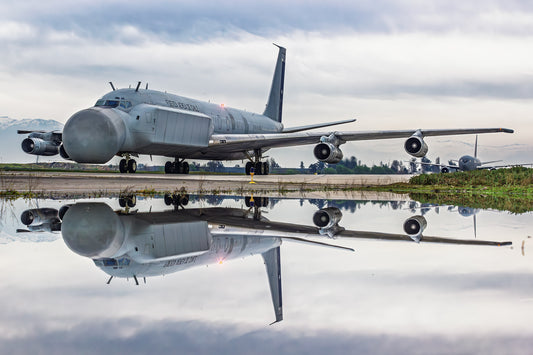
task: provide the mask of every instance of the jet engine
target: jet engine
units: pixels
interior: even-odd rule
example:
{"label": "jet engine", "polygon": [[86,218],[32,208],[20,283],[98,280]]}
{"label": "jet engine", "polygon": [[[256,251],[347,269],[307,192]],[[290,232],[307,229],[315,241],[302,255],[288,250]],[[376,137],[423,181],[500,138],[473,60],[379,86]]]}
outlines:
{"label": "jet engine", "polygon": [[447,167],[442,167],[441,169],[441,173],[449,173],[449,168]]}
{"label": "jet engine", "polygon": [[424,141],[421,135],[415,133],[415,134],[408,138],[405,143],[404,146],[406,152],[415,157],[424,157],[428,151],[428,147],[426,143]]}
{"label": "jet engine", "polygon": [[343,153],[338,147],[333,144],[329,143],[320,143],[314,147],[314,156],[320,161],[332,164],[335,164],[339,162],[343,159]]}
{"label": "jet engine", "polygon": [[58,215],[58,210],[51,208],[40,208],[38,209],[30,209],[26,210],[22,213],[20,218],[22,223],[28,227],[28,231],[38,232],[41,231],[47,231],[52,232],[61,230],[61,221]]}
{"label": "jet engine", "polygon": [[24,152],[31,154],[37,155],[50,156],[57,155],[59,151],[59,144],[54,141],[47,141],[40,138],[28,137],[23,140],[21,145]]}
{"label": "jet engine", "polygon": [[68,154],[65,150],[63,144],[61,144],[59,148],[59,153],[62,158],[69,160],[70,158]]}
{"label": "jet engine", "polygon": [[425,218],[421,215],[417,215],[409,218],[404,223],[403,228],[405,233],[413,240],[418,243],[422,238],[422,234],[427,226],[427,222]]}

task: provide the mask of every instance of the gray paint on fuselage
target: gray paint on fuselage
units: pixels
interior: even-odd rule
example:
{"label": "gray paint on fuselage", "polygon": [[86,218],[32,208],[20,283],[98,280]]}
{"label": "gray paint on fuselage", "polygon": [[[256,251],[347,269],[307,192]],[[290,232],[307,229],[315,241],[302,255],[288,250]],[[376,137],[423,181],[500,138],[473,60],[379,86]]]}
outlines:
{"label": "gray paint on fuselage", "polygon": [[263,115],[205,102],[167,93],[151,90],[119,89],[103,95],[102,99],[111,100],[117,99],[130,101],[133,106],[127,109],[117,107],[108,109],[122,112],[122,116],[127,128],[127,139],[119,153],[131,153],[155,155],[193,159],[238,160],[247,158],[246,152],[219,152],[191,145],[177,145],[170,142],[162,142],[153,135],[157,135],[157,115],[153,111],[160,107],[164,109],[182,110],[193,115],[205,115],[211,119],[211,125],[208,135],[219,134],[249,134],[278,133],[283,130],[283,124]]}
{"label": "gray paint on fuselage", "polygon": [[110,92],[103,96],[102,99],[113,99],[118,98],[131,101],[133,106],[130,110],[122,110],[128,112],[132,110],[138,105],[142,103],[171,108],[175,108],[202,113],[208,116],[213,120],[214,134],[278,133],[282,131],[283,125],[261,114],[250,112],[192,99],[176,95],[152,90],[118,89],[118,90]]}

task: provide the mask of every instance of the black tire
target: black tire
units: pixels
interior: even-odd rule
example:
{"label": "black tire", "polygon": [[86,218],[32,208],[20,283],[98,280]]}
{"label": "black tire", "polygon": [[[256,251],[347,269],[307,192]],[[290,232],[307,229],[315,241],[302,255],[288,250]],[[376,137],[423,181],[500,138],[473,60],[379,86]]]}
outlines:
{"label": "black tire", "polygon": [[131,159],[128,161],[127,168],[128,173],[135,173],[137,169],[137,164],[135,160],[133,159]]}
{"label": "black tire", "polygon": [[184,206],[188,205],[189,201],[189,195],[187,194],[185,194],[180,196],[180,205]]}
{"label": "black tire", "polygon": [[126,199],[124,198],[119,198],[119,206],[123,208],[126,207]]}
{"label": "black tire", "polygon": [[126,173],[127,171],[127,163],[126,159],[121,159],[119,163],[119,169],[120,173]]}
{"label": "black tire", "polygon": [[263,175],[263,164],[261,162],[257,162],[254,167],[255,169],[255,175]]}
{"label": "black tire", "polygon": [[251,207],[250,200],[251,202],[251,198],[248,196],[246,196],[245,199],[245,206],[247,207]]}
{"label": "black tire", "polygon": [[171,174],[173,169],[173,165],[172,162],[168,161],[165,164],[165,174]]}
{"label": "black tire", "polygon": [[164,201],[167,206],[169,206],[173,204],[173,200],[172,195],[168,194],[165,194],[164,197]]}
{"label": "black tire", "polygon": [[137,196],[133,195],[129,197],[128,196],[126,203],[127,201],[127,206],[131,208],[134,207],[135,207],[136,203],[136,197]]}
{"label": "black tire", "polygon": [[270,163],[266,162],[261,163],[263,164],[263,175],[269,175],[269,164]]}
{"label": "black tire", "polygon": [[182,167],[182,173],[185,174],[189,174],[189,164],[187,162],[183,162]]}
{"label": "black tire", "polygon": [[251,163],[253,162],[247,162],[245,166],[245,171],[246,175],[250,175],[251,168],[253,164]]}

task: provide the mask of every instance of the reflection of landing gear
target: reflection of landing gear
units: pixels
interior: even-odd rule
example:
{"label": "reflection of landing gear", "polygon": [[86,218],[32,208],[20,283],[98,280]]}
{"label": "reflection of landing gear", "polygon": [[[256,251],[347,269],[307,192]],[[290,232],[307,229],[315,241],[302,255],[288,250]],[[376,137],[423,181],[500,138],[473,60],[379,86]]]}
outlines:
{"label": "reflection of landing gear", "polygon": [[249,157],[250,161],[246,163],[245,167],[245,171],[246,175],[250,175],[252,167],[253,167],[255,176],[256,175],[269,175],[269,166],[268,162],[262,162],[260,161],[261,157],[261,151],[259,150],[255,150],[254,153],[254,157]]}
{"label": "reflection of landing gear", "polygon": [[174,162],[167,161],[165,164],[165,173],[168,174],[189,174],[189,165],[188,163],[184,161],[179,161],[178,159]]}
{"label": "reflection of landing gear", "polygon": [[131,208],[135,207],[136,203],[136,196],[134,195],[126,195],[128,196],[123,196],[119,197],[119,206],[123,208],[127,207]]}
{"label": "reflection of landing gear", "polygon": [[267,207],[269,202],[269,198],[267,197],[252,197],[246,196],[245,199],[245,203],[246,207]]}
{"label": "reflection of landing gear", "polygon": [[165,194],[164,197],[164,201],[167,206],[168,206],[172,205],[176,207],[183,206],[181,207],[188,205],[189,201],[189,195],[187,194]]}
{"label": "reflection of landing gear", "polygon": [[127,156],[125,158],[120,160],[119,165],[119,169],[120,173],[135,173],[137,169],[137,164],[135,160],[130,158],[131,157]]}

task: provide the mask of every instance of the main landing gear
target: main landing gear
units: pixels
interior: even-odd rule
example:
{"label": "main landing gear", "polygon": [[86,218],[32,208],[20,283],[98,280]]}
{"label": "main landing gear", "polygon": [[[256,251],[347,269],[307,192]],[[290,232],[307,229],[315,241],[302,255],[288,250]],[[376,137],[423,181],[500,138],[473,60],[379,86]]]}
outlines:
{"label": "main landing gear", "polygon": [[250,175],[251,174],[251,170],[253,167],[254,171],[254,175],[269,175],[269,166],[268,162],[262,162],[260,161],[261,157],[261,151],[259,150],[255,150],[254,152],[254,156],[253,158],[249,156],[247,157],[251,160],[245,164],[245,171],[246,175]]}
{"label": "main landing gear", "polygon": [[127,156],[125,158],[120,160],[119,165],[119,169],[120,173],[135,173],[137,169],[137,164],[135,160],[130,158],[131,157]]}
{"label": "main landing gear", "polygon": [[177,160],[174,162],[167,161],[165,164],[165,173],[168,174],[189,174],[189,164],[186,162],[182,160],[182,161]]}

